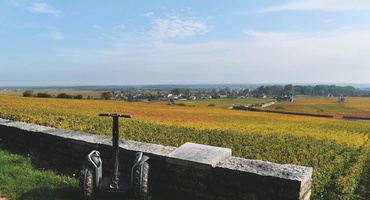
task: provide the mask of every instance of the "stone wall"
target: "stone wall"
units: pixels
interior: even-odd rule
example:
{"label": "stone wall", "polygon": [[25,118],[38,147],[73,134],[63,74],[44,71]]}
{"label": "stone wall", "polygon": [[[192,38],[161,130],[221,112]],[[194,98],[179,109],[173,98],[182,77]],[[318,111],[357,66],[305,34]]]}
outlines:
{"label": "stone wall", "polygon": [[361,120],[370,121],[370,117],[366,117],[356,116],[343,116],[344,119]]}
{"label": "stone wall", "polygon": [[[121,151],[121,171],[128,174],[136,152],[141,151],[150,157],[149,161],[150,167],[149,186],[153,196],[158,195],[165,199],[220,200],[270,200],[305,200],[310,199],[312,179],[312,168],[308,167],[289,165],[283,165],[269,162],[239,158],[231,156],[231,149],[190,143],[186,143],[178,148],[153,144],[144,143],[121,139],[119,144]],[[49,159],[56,161],[60,167],[67,167],[78,172],[85,155],[94,149],[99,150],[103,158],[104,173],[109,173],[109,169],[104,171],[112,165],[111,138],[103,136],[96,135],[17,122],[0,119],[0,138],[3,143],[10,145],[14,148],[29,149],[35,150],[42,154],[47,155]]]}
{"label": "stone wall", "polygon": [[291,112],[285,111],[271,110],[267,110],[255,108],[248,107],[242,106],[233,106],[233,109],[238,110],[254,111],[259,112],[266,112],[273,113],[284,114],[295,115],[306,116],[317,117],[328,118],[332,118],[335,116],[331,115],[320,114],[308,113]]}

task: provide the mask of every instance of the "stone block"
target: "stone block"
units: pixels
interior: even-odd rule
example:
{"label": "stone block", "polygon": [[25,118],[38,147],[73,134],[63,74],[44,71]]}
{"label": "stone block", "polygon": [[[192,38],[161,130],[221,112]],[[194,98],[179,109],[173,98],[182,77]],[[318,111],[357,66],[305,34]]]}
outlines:
{"label": "stone block", "polygon": [[[252,190],[260,194],[271,196],[273,196],[278,199],[302,199],[302,197],[306,198],[310,196],[310,190],[312,178],[312,168],[308,167],[285,164],[280,164],[263,161],[232,157],[218,164],[214,171],[221,172],[221,175],[227,173],[239,183],[243,185],[244,190]],[[264,190],[255,190],[258,185],[264,185]],[[249,184],[254,182],[254,185]]]}
{"label": "stone block", "polygon": [[184,166],[193,167],[198,169],[209,170],[214,167],[220,162],[230,157],[231,157],[231,149],[198,144],[192,143],[186,143],[169,154],[166,159],[166,162],[178,165]]}
{"label": "stone block", "polygon": [[265,161],[245,159],[241,158],[232,157],[226,160],[225,160],[217,165],[217,167],[243,172],[254,174],[264,177],[272,177],[277,179],[279,184],[283,183],[283,184],[292,188],[297,188],[299,189],[304,186],[307,182],[311,180],[313,168],[309,167],[292,165],[286,164],[281,164],[273,163]]}

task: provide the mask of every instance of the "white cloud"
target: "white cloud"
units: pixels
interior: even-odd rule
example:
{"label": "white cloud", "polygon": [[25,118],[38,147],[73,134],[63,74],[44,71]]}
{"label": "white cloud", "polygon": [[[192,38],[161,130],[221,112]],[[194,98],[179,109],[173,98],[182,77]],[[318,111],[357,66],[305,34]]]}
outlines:
{"label": "white cloud", "polygon": [[255,39],[273,40],[288,40],[292,39],[293,36],[289,34],[285,33],[275,32],[261,32],[250,30],[246,30],[248,31],[243,31],[243,33]]}
{"label": "white cloud", "polygon": [[63,39],[64,38],[61,33],[57,32],[54,32],[50,34],[53,39]]}
{"label": "white cloud", "polygon": [[50,32],[48,33],[43,35],[43,36],[53,39],[60,40],[58,39],[63,39],[64,37],[63,38],[62,33],[58,32]]}
{"label": "white cloud", "polygon": [[103,28],[101,26],[97,25],[93,25],[92,28],[98,29]]}
{"label": "white cloud", "polygon": [[209,29],[203,22],[186,20],[186,21],[179,19],[155,19],[154,22],[156,26],[148,33],[154,38],[157,39],[165,39],[163,40],[178,38],[183,38],[191,36],[198,35],[206,34],[209,30]]}
{"label": "white cloud", "polygon": [[63,34],[62,34],[63,32],[64,31],[56,27],[52,26],[46,26],[45,25],[46,31],[43,35],[42,33],[41,36],[46,37],[52,39],[59,40],[64,38]]}
{"label": "white cloud", "polygon": [[277,11],[296,10],[300,10],[307,11],[311,10],[330,11],[346,11],[353,10],[357,11],[366,10],[370,10],[370,1],[366,0],[296,0],[283,5],[278,6],[264,9],[263,9],[258,12],[273,12]]}
{"label": "white cloud", "polygon": [[154,16],[154,12],[146,12],[148,13],[143,13],[139,14],[139,16],[148,17],[152,16],[153,14]]}
{"label": "white cloud", "polygon": [[155,39],[162,40],[166,40],[178,38],[183,38],[198,35],[202,35],[208,33],[210,29],[205,23],[204,20],[200,20],[192,17],[193,13],[188,12],[186,13],[184,12],[188,10],[182,10],[179,12],[173,11],[175,12],[167,13],[164,18],[159,18],[153,19],[154,27],[148,32],[151,37]]}
{"label": "white cloud", "polygon": [[31,12],[35,14],[50,14],[55,16],[59,16],[62,12],[63,11],[53,9],[51,6],[45,3],[38,3],[34,4],[30,7],[27,9]]}
{"label": "white cloud", "polygon": [[120,25],[118,25],[113,28],[115,29],[126,29],[126,26],[122,24]]}

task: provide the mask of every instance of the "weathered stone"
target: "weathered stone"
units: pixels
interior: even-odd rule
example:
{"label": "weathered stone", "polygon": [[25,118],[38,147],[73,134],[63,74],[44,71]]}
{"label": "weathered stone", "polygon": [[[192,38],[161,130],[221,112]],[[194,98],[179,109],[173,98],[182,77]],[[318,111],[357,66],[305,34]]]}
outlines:
{"label": "weathered stone", "polygon": [[305,185],[301,188],[300,193],[300,199],[309,199],[311,194],[312,179],[308,180],[310,181],[307,181]]}
{"label": "weathered stone", "polygon": [[120,141],[119,146],[122,148],[129,149],[135,151],[141,151],[147,153],[151,153],[162,156],[165,156],[169,154],[177,148],[175,147],[166,146],[155,144],[154,144],[139,142],[134,141],[125,139],[120,139]]}
{"label": "weathered stone", "polygon": [[202,169],[209,169],[216,166],[216,164],[230,157],[231,155],[231,149],[211,146],[192,143],[186,143],[169,154],[167,158],[167,162],[179,165],[192,167]]}
{"label": "weathered stone", "polygon": [[310,198],[312,190],[310,190],[312,189],[308,190],[306,194],[304,195],[306,196],[301,197],[300,200],[310,200]]}
{"label": "weathered stone", "polygon": [[306,182],[310,180],[312,176],[312,172],[313,168],[309,167],[300,166],[285,164],[281,164],[273,163],[265,161],[245,159],[241,158],[232,157],[219,163],[217,167],[246,172],[268,177],[274,177],[287,180],[291,180],[294,185],[296,185],[295,183],[296,181],[300,189]]}

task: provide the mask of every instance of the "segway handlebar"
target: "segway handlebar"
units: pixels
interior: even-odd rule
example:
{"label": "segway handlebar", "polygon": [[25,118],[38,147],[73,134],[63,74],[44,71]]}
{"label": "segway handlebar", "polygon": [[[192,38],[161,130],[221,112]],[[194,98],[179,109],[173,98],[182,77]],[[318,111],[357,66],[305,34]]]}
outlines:
{"label": "segway handlebar", "polygon": [[132,118],[132,116],[131,115],[127,115],[115,114],[99,114],[99,116],[104,116],[119,117],[128,118]]}

